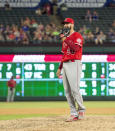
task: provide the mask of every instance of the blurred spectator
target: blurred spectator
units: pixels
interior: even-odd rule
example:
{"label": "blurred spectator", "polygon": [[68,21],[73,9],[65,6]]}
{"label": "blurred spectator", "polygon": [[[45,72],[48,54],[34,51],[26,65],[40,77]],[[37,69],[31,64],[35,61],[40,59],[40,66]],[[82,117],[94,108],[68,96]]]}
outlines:
{"label": "blurred spectator", "polygon": [[21,19],[21,26],[25,25],[24,24],[24,21],[22,17]]}
{"label": "blurred spectator", "polygon": [[40,21],[40,25],[39,23],[38,28],[42,31],[44,31],[44,26]]}
{"label": "blurred spectator", "polygon": [[31,23],[31,27],[33,28],[37,28],[38,26],[38,24],[34,18],[32,18]]}
{"label": "blurred spectator", "polygon": [[83,27],[83,31],[87,34],[92,31],[90,29],[88,26],[87,28],[85,24]]}
{"label": "blurred spectator", "polygon": [[42,11],[39,7],[35,12],[38,16],[41,16],[42,15]]}
{"label": "blurred spectator", "polygon": [[17,26],[16,27],[14,30],[15,40],[16,42],[20,41],[20,33]]}
{"label": "blurred spectator", "polygon": [[59,15],[61,10],[64,11],[66,11],[68,9],[66,5],[65,0],[48,0],[51,2],[52,8],[53,11],[51,12],[55,15]]}
{"label": "blurred spectator", "polygon": [[85,15],[85,20],[89,20],[87,21],[92,22],[92,15],[90,11],[91,10],[87,10],[86,17]]}
{"label": "blurred spectator", "polygon": [[4,41],[4,38],[2,32],[0,30],[0,41]]}
{"label": "blurred spectator", "polygon": [[86,41],[90,41],[91,39],[92,36],[93,38],[93,34],[89,32],[91,32],[91,31],[89,27],[86,27],[86,25],[83,26],[83,32],[84,30],[83,36]]}
{"label": "blurred spectator", "polygon": [[93,41],[94,40],[94,36],[92,32],[90,31],[87,35],[88,41]]}
{"label": "blurred spectator", "polygon": [[115,42],[115,33],[113,29],[111,27],[108,33],[108,37],[111,42]]}
{"label": "blurred spectator", "polygon": [[85,27],[87,26],[85,24],[83,27],[82,26],[78,32],[81,34],[82,34],[83,38],[84,38],[85,42],[88,41],[93,41],[94,36],[89,27]]}
{"label": "blurred spectator", "polygon": [[15,40],[15,36],[13,32],[12,32],[8,35],[7,39],[8,41],[12,41]]}
{"label": "blurred spectator", "polygon": [[112,24],[112,27],[115,28],[115,19]]}
{"label": "blurred spectator", "polygon": [[82,36],[84,32],[84,28],[82,27],[81,26],[78,32],[79,32]]}
{"label": "blurred spectator", "polygon": [[52,41],[52,37],[49,35],[45,34],[44,36],[44,40],[47,41]]}
{"label": "blurred spectator", "polygon": [[22,44],[27,45],[29,44],[29,39],[26,33],[25,32],[23,33]]}
{"label": "blurred spectator", "polygon": [[101,30],[99,35],[97,35],[97,37],[95,39],[95,43],[97,44],[101,43],[99,44],[104,44],[102,43],[106,40],[106,36]]}
{"label": "blurred spectator", "polygon": [[58,7],[57,0],[52,0],[52,5],[53,11],[53,15],[57,15],[58,13]]}
{"label": "blurred spectator", "polygon": [[5,2],[4,6],[5,10],[11,10],[10,3],[9,5],[8,1],[5,1]]}
{"label": "blurred spectator", "polygon": [[58,27],[54,24],[56,23],[51,22],[50,25],[52,29],[52,31],[56,28]]}
{"label": "blurred spectator", "polygon": [[82,35],[84,39],[84,44],[86,42],[88,38],[86,33],[84,31]]}
{"label": "blurred spectator", "polygon": [[22,28],[24,32],[28,32],[29,31],[29,27],[24,23],[24,26],[23,24]]}
{"label": "blurred spectator", "polygon": [[[23,21],[22,21],[24,25],[28,26],[29,27],[30,27],[31,21],[29,17],[25,17],[27,18]],[[23,19],[22,18],[22,20],[23,20]]]}
{"label": "blurred spectator", "polygon": [[0,28],[1,33],[3,33],[5,29],[4,25],[2,24],[1,23]]}
{"label": "blurred spectator", "polygon": [[62,11],[67,11],[67,9],[68,9],[66,4],[65,1],[66,0],[58,0],[58,4],[57,2],[58,6],[58,15],[62,9]]}
{"label": "blurred spectator", "polygon": [[46,3],[43,8],[43,14],[47,13],[45,14],[50,15],[51,15],[51,5],[48,3]]}
{"label": "blurred spectator", "polygon": [[40,26],[39,24],[36,30],[36,32],[35,30],[33,34],[34,34],[33,40],[34,40],[37,41],[35,40],[40,41],[45,41],[43,40],[47,41],[45,40],[50,41],[59,39],[57,37],[59,34],[58,28],[56,26],[53,22],[49,24],[47,24],[44,28],[43,24],[40,23]]}
{"label": "blurred spectator", "polygon": [[57,29],[58,28],[55,28],[52,33],[52,37],[54,41],[55,40],[56,41],[57,40],[60,33]]}
{"label": "blurred spectator", "polygon": [[19,41],[22,41],[24,36],[24,32],[22,28],[19,29],[20,36],[19,37]]}
{"label": "blurred spectator", "polygon": [[98,13],[95,11],[94,10],[92,17],[93,20],[98,20],[99,18]]}
{"label": "blurred spectator", "polygon": [[8,40],[9,40],[9,36],[11,32],[12,34],[12,31],[9,25],[7,25],[5,31],[4,30],[5,39]]}
{"label": "blurred spectator", "polygon": [[5,31],[4,32],[5,34],[9,34],[11,31],[10,27],[11,26],[7,25]]}
{"label": "blurred spectator", "polygon": [[41,41],[43,39],[43,35],[44,35],[42,31],[41,33],[41,31],[38,27],[37,29],[34,33],[34,35],[33,40],[37,40]]}
{"label": "blurred spectator", "polygon": [[47,24],[45,28],[45,31],[46,35],[50,35],[52,32],[51,24]]}
{"label": "blurred spectator", "polygon": [[100,34],[100,30],[99,27],[96,27],[96,29],[94,33],[95,37],[96,36]]}

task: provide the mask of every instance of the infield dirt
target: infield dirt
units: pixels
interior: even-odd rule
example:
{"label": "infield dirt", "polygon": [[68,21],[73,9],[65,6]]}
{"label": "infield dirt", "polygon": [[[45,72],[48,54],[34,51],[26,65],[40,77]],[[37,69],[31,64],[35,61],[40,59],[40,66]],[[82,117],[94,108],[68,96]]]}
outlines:
{"label": "infield dirt", "polygon": [[[45,113],[50,115],[51,116],[43,117],[36,117],[20,119],[10,120],[0,120],[0,131],[115,131],[115,115],[110,115],[111,113],[115,114],[115,108],[110,108],[106,109],[102,108],[97,109],[93,108],[87,109],[86,114],[84,120],[80,120],[73,122],[68,122],[70,123],[65,122],[66,118],[67,118],[69,113],[69,109],[62,108],[50,109],[44,108],[46,109],[35,109],[31,108],[33,109],[0,109],[0,114],[8,115],[10,114],[14,115],[12,114],[43,114]],[[55,116],[54,116],[50,114],[55,114]],[[102,114],[104,115],[101,115]]]}

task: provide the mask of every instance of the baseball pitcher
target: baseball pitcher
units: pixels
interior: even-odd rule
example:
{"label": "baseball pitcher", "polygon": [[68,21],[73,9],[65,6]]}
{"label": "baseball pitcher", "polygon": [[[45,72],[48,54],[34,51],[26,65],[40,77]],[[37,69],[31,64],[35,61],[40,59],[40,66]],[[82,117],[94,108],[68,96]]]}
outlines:
{"label": "baseball pitcher", "polygon": [[[83,106],[83,101],[82,97],[80,93],[80,89],[79,84],[80,86],[80,80],[82,68],[81,58],[82,58],[83,39],[83,38],[80,33],[74,31],[74,20],[70,18],[66,18],[63,23],[64,24],[64,28],[62,30],[60,34],[60,36],[63,42],[62,43],[62,53],[63,53],[60,65],[56,73],[59,78],[61,71],[62,68],[63,74],[63,82],[65,93],[68,103],[70,107],[70,117],[65,121],[67,122],[71,122],[77,120],[82,119],[84,115],[85,109],[84,104]],[[77,101],[78,109],[76,107],[75,101],[76,103]]]}

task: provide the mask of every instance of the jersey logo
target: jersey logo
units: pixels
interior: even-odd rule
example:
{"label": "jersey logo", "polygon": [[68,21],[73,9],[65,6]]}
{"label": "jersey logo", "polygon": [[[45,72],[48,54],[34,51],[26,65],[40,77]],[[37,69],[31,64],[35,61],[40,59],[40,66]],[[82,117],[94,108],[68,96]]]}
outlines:
{"label": "jersey logo", "polygon": [[80,47],[81,45],[82,40],[79,38],[77,39],[75,44],[79,45]]}

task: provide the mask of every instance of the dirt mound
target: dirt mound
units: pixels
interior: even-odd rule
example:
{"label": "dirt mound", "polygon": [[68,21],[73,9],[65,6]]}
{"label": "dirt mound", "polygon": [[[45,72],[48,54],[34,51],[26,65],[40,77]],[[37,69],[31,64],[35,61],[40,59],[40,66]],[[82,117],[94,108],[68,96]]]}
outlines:
{"label": "dirt mound", "polygon": [[85,116],[84,120],[80,120],[73,122],[65,122],[65,118],[66,120],[67,116],[57,116],[43,117],[27,118],[23,119],[9,120],[1,120],[0,123],[0,131],[115,131],[115,116],[105,115],[87,115],[89,116]]}

